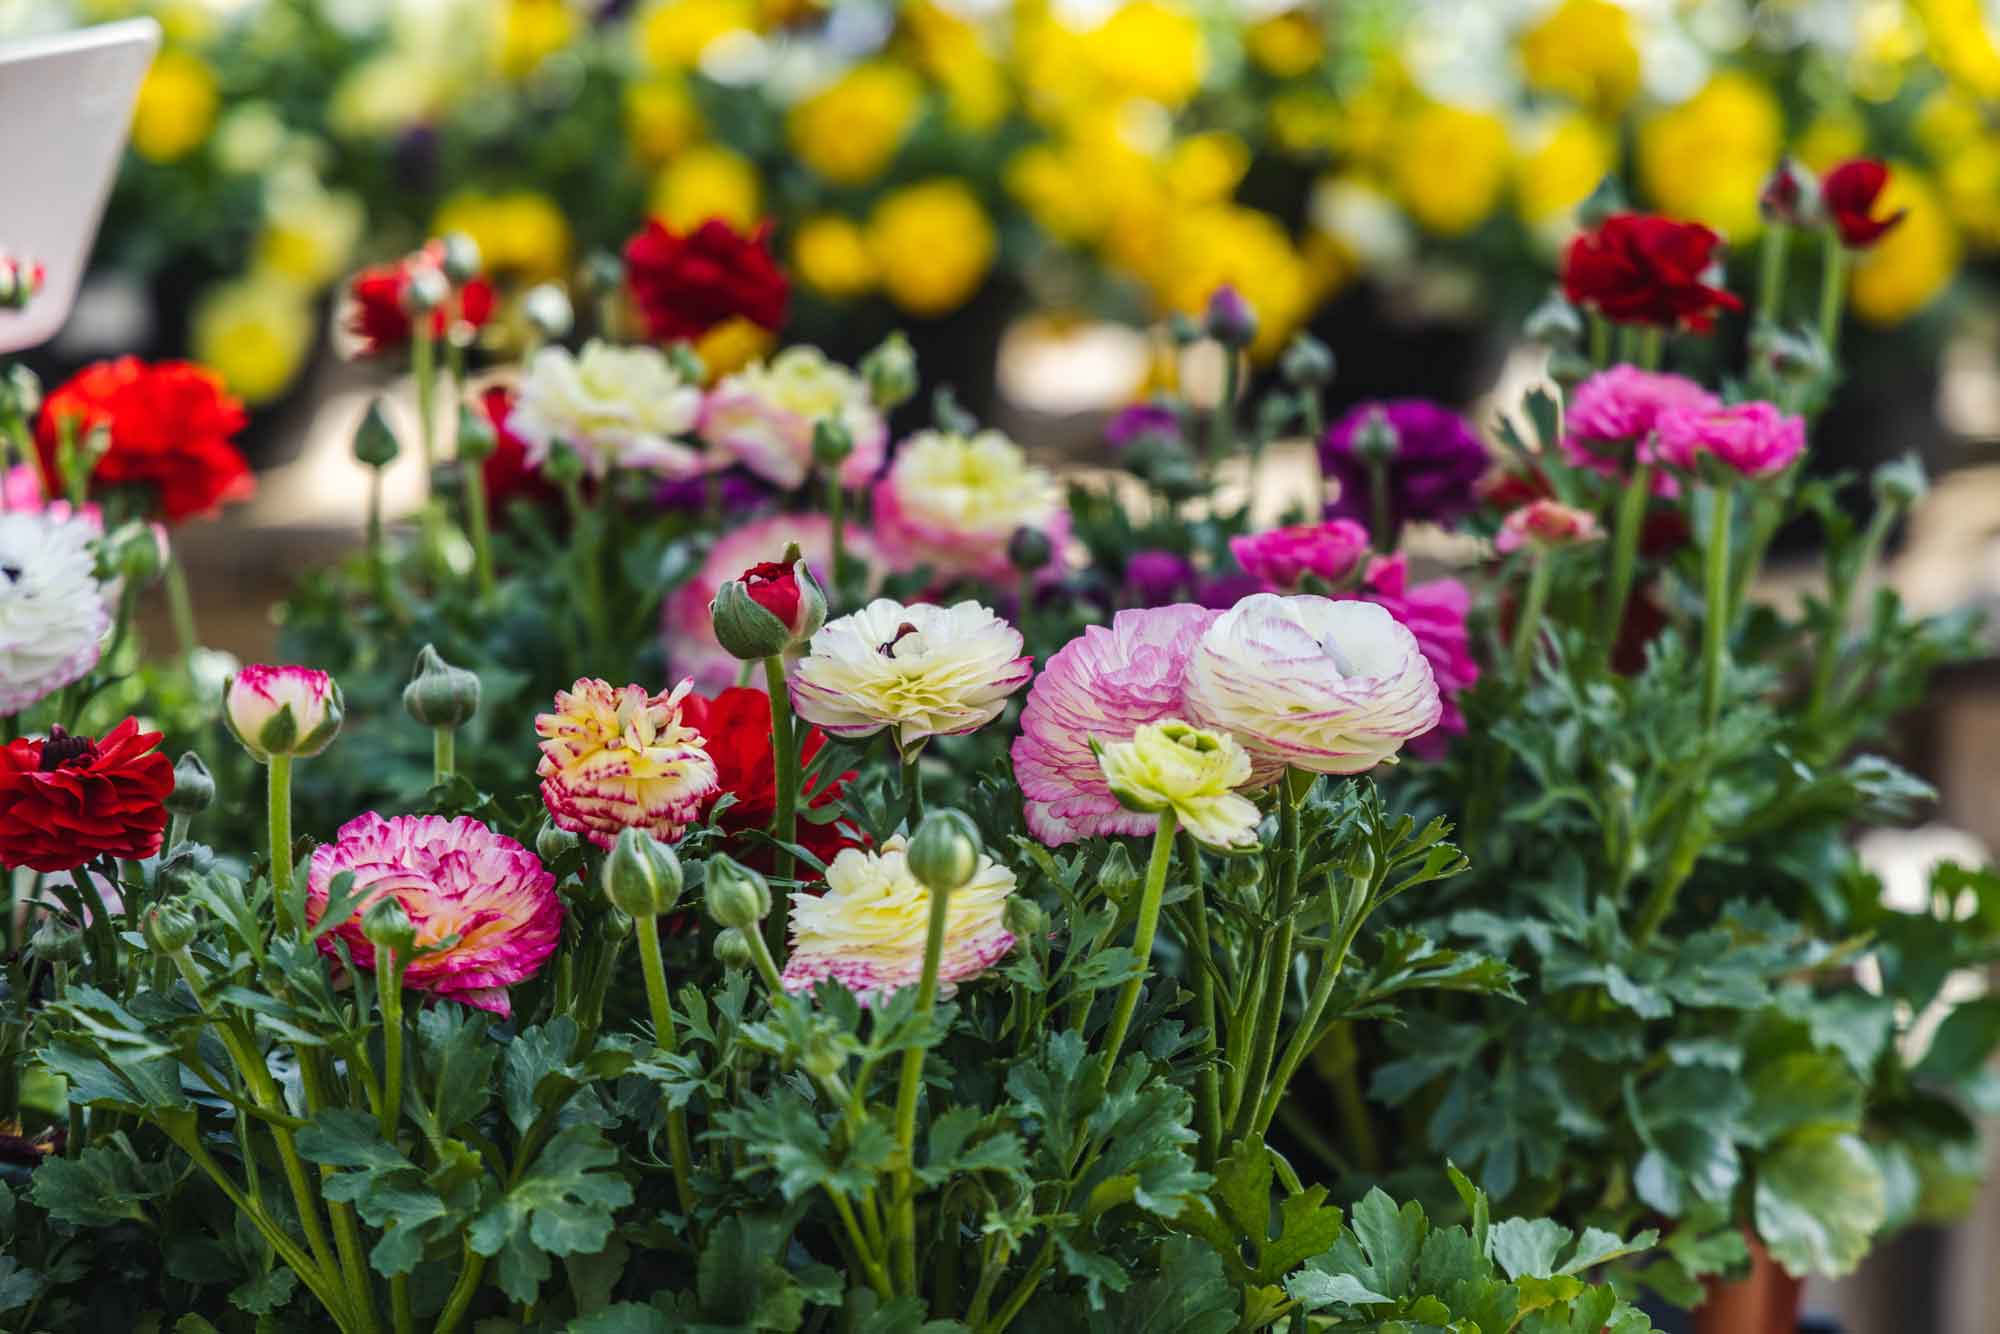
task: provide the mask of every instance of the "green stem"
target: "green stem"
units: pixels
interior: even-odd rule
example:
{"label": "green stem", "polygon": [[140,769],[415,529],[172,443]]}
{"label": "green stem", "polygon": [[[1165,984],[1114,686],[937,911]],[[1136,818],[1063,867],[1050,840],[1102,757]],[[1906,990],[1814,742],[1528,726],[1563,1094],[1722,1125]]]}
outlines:
{"label": "green stem", "polygon": [[[899,1289],[907,1295],[917,1296],[917,1265],[914,1204],[916,1120],[927,1048],[914,1043],[905,1050],[900,1068],[896,1113],[897,1153],[894,1186],[894,1213],[889,1240]],[[925,1022],[935,1007],[940,963],[948,921],[949,893],[930,889],[928,922],[923,967],[912,1021]]]}
{"label": "green stem", "polygon": [[912,836],[924,816],[924,802],[920,764],[921,749],[917,752],[903,754],[901,772],[902,793],[905,804],[905,828]]}
{"label": "green stem", "polygon": [[1636,341],[1636,363],[1644,370],[1656,370],[1662,362],[1664,346],[1664,330],[1656,326],[1649,326],[1637,332]]}
{"label": "green stem", "polygon": [[435,343],[428,314],[411,318],[411,368],[416,391],[420,449],[424,472],[424,488],[427,496],[436,459],[435,428],[433,406],[436,371]]}
{"label": "green stem", "polygon": [[564,482],[563,493],[572,522],[571,554],[581,587],[590,661],[595,662],[608,651],[609,632],[602,566],[598,545],[599,529],[595,517],[583,503],[580,482],[573,479]]}
{"label": "green stem", "polygon": [[372,466],[369,470],[369,493],[366,538],[367,563],[372,590],[378,606],[386,610],[391,602],[389,574],[384,538],[383,511],[384,489],[383,468]]}
{"label": "green stem", "polygon": [[1136,922],[1133,946],[1139,970],[1122,988],[1118,997],[1105,1044],[1104,1067],[1107,1081],[1115,1069],[1144,985],[1156,936],[1166,877],[1170,865],[1177,824],[1175,812],[1171,808],[1160,813]]}
{"label": "green stem", "polygon": [[1758,294],[1756,313],[1757,322],[1775,329],[1782,324],[1783,313],[1782,303],[1786,262],[1791,230],[1789,225],[1779,220],[1767,223],[1760,245]]}
{"label": "green stem", "polygon": [[[773,859],[776,878],[789,881],[795,873],[795,858],[790,846],[797,842],[797,811],[800,782],[799,752],[782,654],[763,659],[774,747],[775,808],[771,832],[780,845]],[[788,894],[774,894],[772,908],[764,924],[765,937],[774,955],[783,955],[787,945]]]}
{"label": "green stem", "polygon": [[1823,229],[1823,261],[1818,320],[1819,333],[1830,364],[1837,352],[1846,287],[1849,256],[1837,230],[1830,225]]}
{"label": "green stem", "polygon": [[[635,923],[651,1020],[659,1049],[670,1056],[677,1052],[677,1040],[666,981],[657,918],[640,918]],[[668,1113],[668,1140],[676,1192],[682,1213],[692,1222],[696,1203],[692,1182],[692,1155],[685,1110],[677,1108]]]}
{"label": "green stem", "polygon": [[455,728],[448,726],[440,726],[433,729],[434,753],[434,785],[441,785],[449,781],[455,774]]}
{"label": "green stem", "polygon": [[1263,963],[1262,991],[1246,1067],[1233,1115],[1235,1140],[1248,1133],[1264,1095],[1265,1083],[1275,1058],[1277,1036],[1290,979],[1294,930],[1293,918],[1300,868],[1300,838],[1299,797],[1293,786],[1293,772],[1289,767],[1279,781],[1280,848],[1280,879],[1275,904],[1281,920]]}
{"label": "green stem", "polygon": [[190,591],[184,568],[177,550],[170,553],[165,566],[164,579],[171,623],[174,631],[179,660],[184,670],[188,668],[199,642],[196,620]]}
{"label": "green stem", "polygon": [[385,948],[378,949],[377,994],[383,1022],[384,1055],[383,1094],[378,1117],[381,1134],[392,1145],[397,1144],[404,1070],[403,1049],[402,961],[393,949]]}
{"label": "green stem", "polygon": [[72,869],[71,876],[90,914],[87,930],[94,973],[98,985],[108,992],[115,991],[118,977],[118,963],[116,949],[116,935],[105,903],[87,867],[80,865]]}
{"label": "green stem", "polygon": [[1516,626],[1512,654],[1513,677],[1518,684],[1527,681],[1540,635],[1541,624],[1551,584],[1553,565],[1551,553],[1540,549],[1533,551],[1527,594]]}
{"label": "green stem", "polygon": [[1397,535],[1393,528],[1393,514],[1388,462],[1380,459],[1371,459],[1368,463],[1370,490],[1372,546],[1379,552],[1392,552],[1396,545]]}
{"label": "green stem", "polygon": [[1207,465],[1211,470],[1231,454],[1234,444],[1234,421],[1237,397],[1240,391],[1241,357],[1236,349],[1224,346],[1225,363],[1222,391],[1210,417],[1207,447]]}
{"label": "green stem", "polygon": [[831,540],[830,568],[833,600],[843,605],[845,601],[846,574],[845,517],[845,491],[837,468],[830,471],[827,480],[826,506],[829,519]]}
{"label": "green stem", "polygon": [[1610,364],[1612,328],[1609,322],[1600,314],[1593,311],[1588,315],[1589,337],[1589,355],[1592,365],[1601,369]]}
{"label": "green stem", "polygon": [[1198,1075],[1196,1108],[1200,1145],[1199,1161],[1204,1168],[1212,1167],[1218,1157],[1222,1118],[1220,1080],[1217,1064],[1217,1013],[1210,933],[1206,908],[1203,866],[1199,847],[1191,835],[1183,835],[1182,857],[1192,883],[1191,916],[1193,921],[1195,962],[1191,966],[1197,1025],[1205,1031],[1202,1048],[1207,1063]]}
{"label": "green stem", "polygon": [[462,484],[465,498],[467,527],[473,549],[476,584],[481,601],[490,601],[496,592],[496,582],[488,510],[488,499],[482,461],[461,459]]}
{"label": "green stem", "polygon": [[464,1250],[461,1268],[458,1278],[434,1327],[434,1334],[453,1334],[464,1321],[478,1292],[486,1260],[467,1245]]}
{"label": "green stem", "polygon": [[1710,528],[1706,559],[1705,609],[1701,683],[1701,717],[1704,730],[1712,731],[1719,717],[1730,620],[1730,529],[1732,518],[1733,485],[1723,480],[1710,489]]}
{"label": "green stem", "polygon": [[1635,576],[1638,549],[1653,481],[1653,471],[1650,465],[1635,461],[1632,474],[1625,486],[1614,521],[1611,575],[1595,648],[1599,667],[1608,669],[1622,626]]}
{"label": "green stem", "polygon": [[[328,1199],[327,1207],[344,1282],[362,1327],[371,1331],[376,1328],[373,1291],[357,1222],[351,1204]],[[309,1118],[328,1105],[318,1052],[302,1049],[297,1053],[301,1085]],[[411,1334],[407,1323],[407,1276],[392,1277],[392,1303],[396,1308],[398,1334]],[[319,1164],[322,1195],[326,1182],[337,1174],[338,1169],[330,1164]],[[403,1282],[401,1303],[395,1302],[397,1277]]]}
{"label": "green stem", "polygon": [[304,925],[293,917],[291,897],[293,875],[290,789],[292,756],[274,753],[269,760],[267,778],[268,833],[270,853],[270,872],[280,928],[295,936]]}
{"label": "green stem", "polygon": [[1332,952],[1323,960],[1315,988],[1278,1064],[1251,1128],[1261,1134],[1268,1130],[1287,1087],[1310,1052],[1312,1043],[1331,998],[1356,934],[1367,916],[1371,886],[1364,886],[1357,907],[1343,923],[1329,876],[1326,901]]}
{"label": "green stem", "polygon": [[1875,564],[1896,515],[1890,506],[1878,505],[1850,569],[1836,573],[1830,593],[1826,627],[1816,655],[1804,715],[1804,727],[1808,735],[1818,735],[1832,697],[1832,690],[1843,651],[1854,594],[1862,577]]}

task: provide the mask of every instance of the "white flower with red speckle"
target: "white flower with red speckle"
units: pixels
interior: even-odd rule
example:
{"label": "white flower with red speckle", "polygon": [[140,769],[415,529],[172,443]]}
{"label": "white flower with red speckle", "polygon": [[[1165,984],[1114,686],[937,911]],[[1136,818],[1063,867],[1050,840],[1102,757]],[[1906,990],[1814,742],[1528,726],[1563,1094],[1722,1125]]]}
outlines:
{"label": "white flower with red speckle", "polygon": [[670,693],[653,694],[637,684],[614,688],[603,680],[585,678],[555,696],[555,712],[535,718],[542,756],[537,768],[543,800],[555,824],[608,850],[624,828],[636,828],[665,843],[676,840],[718,788],[718,772],[699,732],[682,721],[681,706],[693,684],[684,680]]}

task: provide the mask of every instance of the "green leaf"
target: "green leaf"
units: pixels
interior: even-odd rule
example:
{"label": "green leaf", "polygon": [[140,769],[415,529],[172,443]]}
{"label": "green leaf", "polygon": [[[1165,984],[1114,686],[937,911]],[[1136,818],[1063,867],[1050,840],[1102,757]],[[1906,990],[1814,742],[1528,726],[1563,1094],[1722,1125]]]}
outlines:
{"label": "green leaf", "polygon": [[[1183,1228],[1207,1239],[1239,1285],[1275,1285],[1302,1262],[1332,1246],[1342,1232],[1341,1210],[1323,1204],[1328,1192],[1319,1185],[1289,1196],[1278,1204],[1276,1234],[1272,1232],[1272,1187],[1274,1175],[1271,1154],[1260,1135],[1252,1134],[1239,1141],[1234,1150],[1217,1166],[1216,1180],[1207,1197],[1196,1197],[1176,1219]],[[1255,1255],[1254,1262],[1245,1262],[1245,1243]],[[1410,1263],[1414,1264],[1415,1248],[1411,1246]]]}
{"label": "green leaf", "polygon": [[129,1153],[107,1145],[92,1145],[76,1158],[50,1158],[34,1171],[30,1192],[33,1200],[55,1218],[88,1227],[100,1227],[122,1222],[148,1222],[144,1203],[170,1194],[177,1174],[166,1162],[138,1162]]}
{"label": "green leaf", "polygon": [[1308,1267],[1289,1277],[1285,1284],[1286,1292],[1308,1310],[1319,1310],[1329,1306],[1344,1306],[1355,1307],[1389,1302],[1390,1298],[1372,1290],[1353,1275],[1344,1273],[1335,1274]]}
{"label": "green leaf", "polygon": [[0,1253],[0,1313],[18,1309],[33,1301],[43,1288],[43,1278],[36,1271],[25,1268],[11,1255]]}
{"label": "green leaf", "polygon": [[1787,1139],[1760,1162],[1755,1185],[1754,1217],[1758,1235],[1775,1259],[1792,1275],[1837,1277],[1852,1271],[1859,1264],[1887,1213],[1881,1175],[1865,1144],[1855,1135],[1811,1130]]}
{"label": "green leaf", "polygon": [[1146,1269],[1147,1277],[1136,1283],[1106,1310],[1090,1312],[1087,1318],[1090,1334],[1230,1334],[1238,1327],[1239,1299],[1224,1273],[1221,1259],[1204,1243],[1185,1236],[1171,1236],[1160,1245],[1155,1263]]}
{"label": "green leaf", "polygon": [[239,1309],[254,1315],[268,1315],[274,1313],[288,1302],[297,1286],[297,1276],[289,1267],[279,1266],[234,1288],[229,1295],[230,1302]]}
{"label": "green leaf", "polygon": [[533,1302],[550,1271],[549,1256],[596,1252],[604,1248],[614,1223],[614,1210],[632,1202],[632,1187],[617,1171],[618,1153],[594,1126],[579,1124],[568,1127],[551,1139],[528,1172],[505,1195],[474,1218],[466,1236],[476,1253],[499,1258],[497,1281],[507,1295],[518,1302]]}
{"label": "green leaf", "polygon": [[1960,1081],[1980,1071],[2000,1041],[2000,995],[1987,995],[1960,1004],[1940,1024],[1923,1058],[1913,1072],[1920,1079],[1951,1083]]}
{"label": "green leaf", "polygon": [[1353,1232],[1364,1247],[1381,1288],[1395,1298],[1409,1292],[1428,1225],[1421,1206],[1412,1201],[1398,1209],[1392,1199],[1378,1187],[1354,1206]]}
{"label": "green leaf", "polygon": [[1555,1273],[1558,1257],[1574,1234],[1553,1220],[1512,1218],[1492,1224],[1487,1251],[1509,1278],[1518,1279],[1525,1277],[1545,1278]]}
{"label": "green leaf", "polygon": [[1859,1126],[1865,1090],[1842,1057],[1832,1052],[1798,1051],[1756,1062],[1747,1079],[1750,1102],[1742,1117],[1741,1139],[1754,1146],[1763,1146],[1792,1131],[1810,1129],[1850,1130]]}

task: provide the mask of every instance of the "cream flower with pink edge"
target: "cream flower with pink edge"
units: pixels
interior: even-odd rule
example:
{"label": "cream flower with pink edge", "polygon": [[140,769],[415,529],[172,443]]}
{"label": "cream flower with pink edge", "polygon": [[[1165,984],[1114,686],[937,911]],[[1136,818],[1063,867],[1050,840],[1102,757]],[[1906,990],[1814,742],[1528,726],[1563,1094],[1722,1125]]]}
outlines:
{"label": "cream flower with pink edge", "polygon": [[872,491],[874,526],[879,548],[901,571],[927,567],[941,579],[969,577],[1012,583],[1014,575],[1007,548],[1014,533],[1024,527],[1042,532],[1058,554],[1069,539],[1070,519],[1059,485],[1050,472],[1029,464],[1022,450],[1003,434],[987,429],[969,437],[936,431],[922,431],[902,442],[889,471]]}
{"label": "cream flower with pink edge", "polygon": [[813,436],[816,422],[831,419],[847,429],[853,450],[840,469],[841,483],[850,488],[867,484],[881,468],[887,444],[887,426],[861,379],[813,346],[797,345],[780,352],[770,363],[756,362],[726,377],[709,392],[703,404],[699,433],[711,447],[783,489],[798,489],[813,470]]}
{"label": "cream flower with pink edge", "polygon": [[537,768],[543,800],[555,824],[608,850],[624,828],[636,828],[661,841],[672,843],[699,814],[703,803],[719,786],[718,772],[701,734],[681,721],[681,706],[693,684],[684,680],[669,694],[651,694],[639,684],[614,688],[601,679],[580,679],[568,691],[555,694],[556,712],[535,718],[542,756]]}
{"label": "cream flower with pink edge", "polygon": [[[789,925],[791,948],[781,979],[787,992],[806,992],[828,977],[855,993],[863,1004],[921,981],[931,903],[930,891],[907,868],[906,840],[900,835],[886,841],[878,853],[852,847],[841,852],[827,868],[824,893],[791,895]],[[1012,949],[1016,939],[1003,925],[1004,906],[1017,885],[1012,871],[981,854],[971,880],[947,896],[945,936],[939,971],[940,994],[948,996],[961,984],[989,970]]]}
{"label": "cream flower with pink edge", "polygon": [[601,478],[616,468],[643,471],[683,480],[703,472],[710,463],[680,438],[693,430],[700,415],[701,393],[662,351],[647,346],[621,347],[593,340],[578,354],[561,347],[544,347],[528,362],[505,426],[524,442],[530,469],[540,470],[558,443],[575,451],[589,476]]}
{"label": "cream flower with pink edge", "polygon": [[231,732],[258,763],[269,764],[273,755],[307,758],[320,754],[339,732],[344,717],[344,700],[338,685],[328,673],[301,665],[247,665],[226,682],[222,715]]}
{"label": "cream flower with pink edge", "polygon": [[1394,758],[1405,743],[1437,726],[1443,710],[1433,672],[1411,631],[1380,606],[1362,601],[1256,594],[1219,616],[1206,630],[1191,656],[1186,687],[1191,716],[1202,726],[1232,733],[1253,758],[1253,786],[1275,781],[1286,767],[1322,774],[1355,774]]}
{"label": "cream flower with pink edge", "polygon": [[312,854],[307,885],[307,920],[316,924],[325,912],[335,876],[351,871],[355,889],[367,893],[358,910],[317,941],[322,953],[337,960],[336,940],[343,944],[356,967],[374,971],[376,954],[361,925],[367,908],[387,896],[398,900],[416,931],[416,947],[404,973],[404,985],[507,1017],[512,1012],[506,988],[533,977],[558,944],[563,913],[553,877],[527,848],[470,817],[402,816],[386,819],[370,811],[350,821]]}
{"label": "cream flower with pink edge", "polygon": [[1109,627],[1092,626],[1055,653],[1035,680],[1020,718],[1020,734],[1011,747],[1015,774],[1023,792],[1026,824],[1037,839],[1051,847],[1101,835],[1145,835],[1157,828],[1157,815],[1128,809],[1114,797],[1090,742],[1105,744],[1130,740],[1141,725],[1186,714],[1184,687],[1189,659],[1202,633],[1221,613],[1189,604],[1118,612]]}

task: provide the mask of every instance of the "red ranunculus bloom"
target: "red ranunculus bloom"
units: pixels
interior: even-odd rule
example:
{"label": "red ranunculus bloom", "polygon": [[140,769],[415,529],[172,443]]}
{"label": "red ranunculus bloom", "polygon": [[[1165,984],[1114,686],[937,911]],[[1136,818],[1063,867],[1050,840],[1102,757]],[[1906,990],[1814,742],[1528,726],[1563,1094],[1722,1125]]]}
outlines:
{"label": "red ranunculus bloom", "polygon": [[109,452],[95,465],[92,488],[146,487],[155,495],[153,515],[170,523],[211,513],[224,502],[247,498],[255,488],[247,463],[230,439],[247,423],[242,404],[226,392],[218,375],[206,368],[183,360],[150,364],[129,356],[88,366],[46,398],[37,424],[36,441],[45,477],[57,479],[60,423],[69,419],[78,439],[100,425],[109,432]]}
{"label": "red ranunculus bloom", "polygon": [[[434,242],[424,250],[393,263],[364,268],[350,280],[348,306],[344,318],[345,327],[358,341],[358,356],[373,357],[397,351],[411,341],[412,319],[403,304],[403,290],[413,266],[420,264],[436,265],[442,258],[442,245]],[[456,288],[456,319],[476,330],[484,326],[494,314],[495,296],[491,283],[484,277],[475,277]],[[448,308],[442,306],[430,314],[432,338],[442,339],[447,331]]]}
{"label": "red ranunculus bloom", "polygon": [[1711,282],[1719,266],[1722,238],[1708,227],[1649,215],[1617,214],[1572,239],[1565,253],[1561,272],[1565,294],[1570,301],[1615,322],[1708,332],[1719,310],[1741,310],[1738,297]]}
{"label": "red ranunculus bloom", "polygon": [[512,499],[520,497],[540,503],[554,501],[560,493],[528,464],[526,444],[507,427],[507,419],[512,410],[515,396],[509,388],[495,385],[487,388],[480,394],[479,405],[495,435],[495,450],[481,463],[490,514],[500,515]]}
{"label": "red ranunculus bloom", "polygon": [[653,219],[627,242],[624,253],[628,284],[653,340],[696,339],[731,318],[741,317],[775,332],[785,320],[789,294],[789,282],[774,261],[769,246],[771,227],[767,221],[745,235],[718,219],[709,219],[686,235],[677,235]]}
{"label": "red ranunculus bloom", "polygon": [[[729,833],[768,828],[776,809],[775,767],[769,701],[763,691],[731,686],[710,699],[691,693],[682,703],[682,720],[700,732],[719,775],[719,791],[703,806],[704,819],[725,793],[735,799],[717,818],[718,825]],[[824,862],[830,862],[842,849],[865,845],[865,840],[838,822],[813,823],[800,814],[797,841]],[[822,784],[809,780],[801,799],[804,806],[822,807],[838,799],[845,782],[854,777],[851,771]],[[802,765],[808,765],[826,741],[819,728],[809,728],[802,746]],[[749,858],[754,865],[768,862],[768,852],[755,848]],[[809,866],[800,865],[800,878],[818,878]]]}
{"label": "red ranunculus bloom", "polygon": [[0,867],[28,867],[41,872],[66,872],[101,856],[136,861],[158,853],[168,816],[163,802],[174,786],[173,765],[156,748],[163,734],[139,731],[136,720],[127,718],[99,741],[53,729],[48,740],[19,738],[0,750]]}
{"label": "red ranunculus bloom", "polygon": [[1885,217],[1874,217],[1874,210],[1888,179],[1888,167],[1878,159],[1860,158],[1843,162],[1827,173],[1822,182],[1822,198],[1826,213],[1846,246],[1859,249],[1871,247],[1905,218],[1908,209],[1900,209]]}

